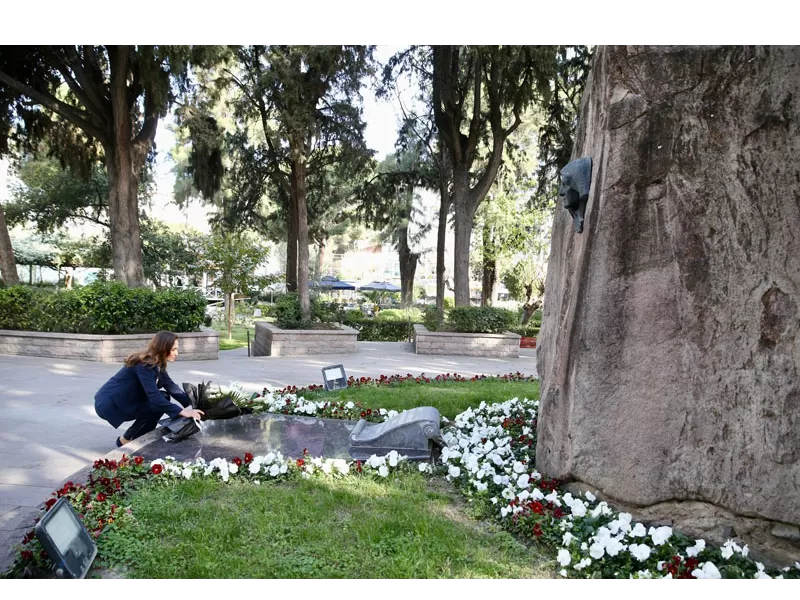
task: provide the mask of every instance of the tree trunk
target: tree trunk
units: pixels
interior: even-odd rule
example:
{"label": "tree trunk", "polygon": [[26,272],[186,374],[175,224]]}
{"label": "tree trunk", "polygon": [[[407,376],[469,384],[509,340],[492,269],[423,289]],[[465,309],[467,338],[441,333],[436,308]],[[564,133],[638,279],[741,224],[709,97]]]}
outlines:
{"label": "tree trunk", "polygon": [[115,279],[123,282],[130,287],[139,287],[145,284],[138,207],[138,181],[133,172],[130,153],[123,142],[116,145],[122,152],[122,156],[111,149],[106,148],[106,161],[109,185],[109,211],[112,257]]}
{"label": "tree trunk", "polygon": [[401,306],[408,309],[413,303],[413,289],[415,273],[419,257],[419,253],[412,253],[408,245],[407,238],[407,228],[401,228],[398,232],[398,247],[401,282]]}
{"label": "tree trunk", "polygon": [[231,293],[226,295],[227,311],[227,320],[228,340],[232,339],[232,332],[233,322],[235,314],[235,293]]}
{"label": "tree trunk", "polygon": [[481,307],[491,306],[493,302],[493,293],[497,278],[496,263],[496,248],[492,234],[491,227],[484,222],[483,231],[482,289],[481,296]]}
{"label": "tree trunk", "polygon": [[[474,216],[477,206],[472,206],[469,200],[469,189],[465,173],[464,176],[457,179],[454,187],[453,200],[455,213],[454,265],[453,278],[455,301],[455,306],[470,306],[470,294],[469,285],[470,281],[469,262],[470,243]],[[462,181],[460,186],[458,180]]]}
{"label": "tree trunk", "polygon": [[2,204],[0,202],[0,274],[4,282],[8,286],[20,284],[14,256],[4,212]]}
{"label": "tree trunk", "polygon": [[298,234],[297,203],[296,190],[292,181],[292,189],[289,195],[288,210],[287,245],[286,272],[286,283],[287,291],[292,292],[298,291]]}
{"label": "tree trunk", "polygon": [[131,287],[145,286],[141,238],[139,222],[138,187],[139,177],[144,166],[146,157],[155,134],[155,122],[150,124],[149,133],[140,140],[133,140],[130,92],[128,86],[131,48],[125,46],[109,47],[110,73],[110,95],[113,119],[103,143],[109,186],[109,215],[113,265],[115,278]]}
{"label": "tree trunk", "polygon": [[447,220],[452,200],[448,187],[449,187],[450,175],[449,162],[442,146],[440,144],[440,162],[441,168],[439,184],[440,190],[440,204],[438,222],[437,245],[436,288],[436,308],[440,316],[444,317],[445,269],[445,259]]}
{"label": "tree trunk", "polygon": [[296,198],[297,224],[297,288],[299,295],[301,311],[304,319],[310,319],[309,280],[309,243],[307,213],[307,183],[306,179],[307,169],[304,155],[303,157],[298,149],[293,152],[292,181],[293,194]]}

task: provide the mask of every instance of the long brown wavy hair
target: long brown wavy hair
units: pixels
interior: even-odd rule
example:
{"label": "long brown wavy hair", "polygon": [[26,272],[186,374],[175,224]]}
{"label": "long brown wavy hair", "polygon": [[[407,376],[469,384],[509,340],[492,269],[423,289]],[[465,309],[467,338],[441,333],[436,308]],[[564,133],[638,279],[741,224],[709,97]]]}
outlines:
{"label": "long brown wavy hair", "polygon": [[161,370],[166,369],[166,360],[170,353],[175,342],[179,338],[174,333],[167,331],[158,331],[154,336],[145,350],[131,354],[125,359],[125,367],[132,367],[140,363],[151,365],[158,365]]}

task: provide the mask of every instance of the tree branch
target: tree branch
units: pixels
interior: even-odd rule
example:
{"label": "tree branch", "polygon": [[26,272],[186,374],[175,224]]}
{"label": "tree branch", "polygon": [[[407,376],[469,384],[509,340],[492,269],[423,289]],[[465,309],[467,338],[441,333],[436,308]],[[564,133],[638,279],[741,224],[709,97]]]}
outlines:
{"label": "tree branch", "polygon": [[89,108],[93,109],[93,114],[105,121],[105,117],[110,107],[103,101],[103,97],[99,94],[95,82],[91,79],[84,66],[87,55],[87,51],[85,45],[83,53],[84,57],[83,61],[73,46],[65,46],[64,50],[76,80],[86,95],[88,100],[85,104]]}
{"label": "tree branch", "polygon": [[61,101],[50,95],[36,90],[16,80],[0,70],[0,82],[4,83],[38,103],[56,113],[84,131],[90,136],[101,141],[104,139],[105,133],[101,130],[93,125],[88,119],[89,115],[84,112]]}

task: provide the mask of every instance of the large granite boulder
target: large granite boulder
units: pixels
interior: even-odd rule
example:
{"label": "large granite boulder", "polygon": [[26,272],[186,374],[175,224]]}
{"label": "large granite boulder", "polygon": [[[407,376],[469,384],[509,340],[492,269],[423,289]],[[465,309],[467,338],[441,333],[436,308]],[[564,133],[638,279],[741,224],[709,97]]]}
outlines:
{"label": "large granite boulder", "polygon": [[537,466],[544,474],[586,483],[627,505],[643,507],[679,501],[701,501],[733,514],[800,526],[800,188],[800,47],[636,47],[598,47],[583,101],[573,157],[592,157],[593,169],[583,234],[575,233],[569,213],[560,207],[555,220],[537,356],[541,393]]}

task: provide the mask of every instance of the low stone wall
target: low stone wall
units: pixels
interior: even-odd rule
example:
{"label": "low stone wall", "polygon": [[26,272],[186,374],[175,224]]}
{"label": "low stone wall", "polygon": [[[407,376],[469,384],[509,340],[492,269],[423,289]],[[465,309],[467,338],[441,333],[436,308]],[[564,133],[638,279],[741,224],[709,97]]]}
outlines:
{"label": "low stone wall", "polygon": [[520,335],[509,332],[501,334],[476,333],[430,332],[424,325],[414,324],[414,347],[417,354],[461,355],[472,356],[499,357],[519,357]]}
{"label": "low stone wall", "polygon": [[[129,354],[146,348],[154,334],[104,335],[20,331],[12,330],[0,330],[0,354],[59,358],[114,363],[121,363]],[[202,327],[200,332],[179,333],[179,360],[218,360],[219,342],[219,333],[212,329]]]}
{"label": "low stone wall", "polygon": [[269,323],[257,321],[256,326],[253,356],[285,356],[331,354],[352,354],[357,352],[357,341],[358,331],[345,325],[338,330],[291,330],[281,329]]}

